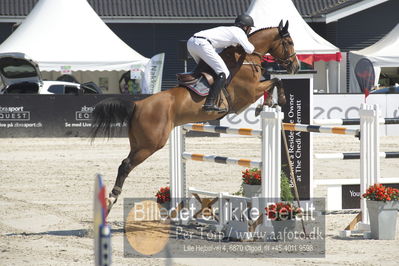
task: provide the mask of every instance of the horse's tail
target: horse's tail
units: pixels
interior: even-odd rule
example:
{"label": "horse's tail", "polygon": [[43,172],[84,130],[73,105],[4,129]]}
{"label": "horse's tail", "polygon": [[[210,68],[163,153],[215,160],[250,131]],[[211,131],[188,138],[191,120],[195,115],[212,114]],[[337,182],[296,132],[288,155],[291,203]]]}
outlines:
{"label": "horse's tail", "polygon": [[95,108],[92,114],[92,124],[91,137],[93,141],[99,133],[109,138],[113,137],[115,133],[117,127],[117,123],[120,123],[120,128],[122,128],[122,123],[127,122],[128,129],[130,128],[131,118],[134,112],[135,107],[135,103],[133,101],[116,97],[105,99],[96,104]]}

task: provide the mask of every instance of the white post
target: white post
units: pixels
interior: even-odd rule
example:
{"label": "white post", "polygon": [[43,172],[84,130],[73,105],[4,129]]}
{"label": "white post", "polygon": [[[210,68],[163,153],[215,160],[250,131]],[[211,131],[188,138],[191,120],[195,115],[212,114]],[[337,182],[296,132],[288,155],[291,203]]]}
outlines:
{"label": "white post", "polygon": [[329,70],[330,66],[329,62],[326,62],[326,93],[329,93],[330,92],[329,77]]}
{"label": "white post", "polygon": [[[267,203],[267,199],[280,200],[280,187],[281,165],[281,125],[284,114],[281,111],[280,107],[275,108],[265,107],[264,111],[261,114],[262,138],[262,191],[261,195],[263,204],[260,204],[263,211]],[[264,223],[262,224],[266,225],[266,219],[263,219]]]}
{"label": "white post", "polygon": [[186,197],[186,182],[185,163],[182,157],[182,153],[184,152],[185,144],[184,138],[181,126],[177,126],[171,131],[169,146],[170,144],[169,162],[170,160],[170,188],[171,204],[171,208],[177,207],[181,201]]}
{"label": "white post", "polygon": [[[380,176],[380,168],[379,145],[379,119],[380,113],[378,105],[369,105],[362,103],[359,111],[360,119],[360,169],[361,167],[360,176],[360,194],[364,194],[369,186],[379,182]],[[361,203],[362,221],[359,226],[359,230],[369,230],[369,218],[365,199],[361,198]]]}
{"label": "white post", "polygon": [[340,84],[341,80],[340,73],[341,75],[340,70],[341,72],[340,67],[340,63],[341,62],[337,61],[337,93],[342,93],[341,90],[341,86]]}
{"label": "white post", "polygon": [[218,200],[219,216],[219,223],[216,227],[217,232],[221,232],[223,229],[226,222],[226,216],[224,203],[223,194],[224,194],[223,192],[219,192],[218,196]]}

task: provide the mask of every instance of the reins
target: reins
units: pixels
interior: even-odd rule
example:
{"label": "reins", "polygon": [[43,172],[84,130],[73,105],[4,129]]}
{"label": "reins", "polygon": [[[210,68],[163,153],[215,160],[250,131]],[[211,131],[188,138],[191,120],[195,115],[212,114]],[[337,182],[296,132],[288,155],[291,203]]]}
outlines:
{"label": "reins", "polygon": [[[291,54],[287,57],[288,58],[282,59],[278,57],[274,57],[276,62],[284,66],[288,66],[292,64],[292,62],[290,59],[295,56],[296,56],[296,52],[295,52]],[[253,63],[255,62],[249,62],[247,61],[242,64],[249,65],[255,66],[254,67],[255,71],[259,71],[257,69],[258,66],[261,70],[265,70],[264,69],[261,64]],[[283,34],[285,35],[280,35],[281,37],[282,44],[283,46],[285,51],[287,51],[287,43],[283,41],[285,40],[283,38],[291,36],[288,34]],[[255,55],[260,58],[261,62],[262,62],[264,56],[262,53],[255,51],[250,55]]]}
{"label": "reins", "polygon": [[[253,66],[254,69],[257,73],[258,71],[257,67],[258,67],[262,70],[264,69],[261,64],[258,64],[252,61],[248,61],[246,59],[243,63],[243,65],[249,65]],[[263,56],[261,53],[255,51],[250,55],[255,55],[259,57],[260,61],[261,62],[262,62]]]}

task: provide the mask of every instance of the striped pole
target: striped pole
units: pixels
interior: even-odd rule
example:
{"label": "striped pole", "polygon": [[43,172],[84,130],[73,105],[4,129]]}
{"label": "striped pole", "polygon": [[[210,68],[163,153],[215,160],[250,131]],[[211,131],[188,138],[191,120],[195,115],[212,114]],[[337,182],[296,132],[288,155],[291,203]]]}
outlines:
{"label": "striped pole", "polygon": [[251,136],[261,136],[262,134],[261,130],[257,130],[248,128],[235,128],[219,126],[208,125],[198,124],[186,124],[182,127],[186,130],[205,132],[215,133],[232,134]]}
{"label": "striped pole", "polygon": [[[350,152],[346,153],[326,153],[314,154],[314,158],[317,159],[338,159],[345,160],[360,159],[360,154],[359,152],[355,152],[351,153]],[[393,158],[399,158],[399,152],[380,152],[379,155],[380,158],[390,159]]]}
{"label": "striped pole", "polygon": [[[198,124],[186,124],[182,127],[186,130],[214,133],[232,134],[252,136],[262,136],[262,131],[254,129],[246,128],[233,128],[229,127],[217,126]],[[284,130],[320,133],[340,134],[345,135],[355,135],[355,136],[359,135],[359,130],[355,129],[350,129],[342,127],[330,127],[315,125],[298,124],[288,123],[283,123]]]}
{"label": "striped pole", "polygon": [[[359,118],[355,118],[353,119],[313,119],[313,124],[318,125],[360,125],[360,120]],[[380,118],[379,120],[379,124],[385,124],[383,125],[394,124],[399,124],[399,118]]]}
{"label": "striped pole", "polygon": [[333,134],[350,135],[359,136],[360,131],[358,130],[360,129],[350,129],[343,127],[330,127],[315,125],[298,124],[290,123],[283,123],[283,126],[284,130],[293,131],[309,132],[320,133],[328,133]]}
{"label": "striped pole", "polygon": [[205,162],[212,162],[221,164],[238,165],[248,167],[255,167],[260,169],[262,166],[262,162],[258,161],[255,161],[247,159],[238,159],[227,157],[212,155],[197,154],[193,153],[183,152],[182,155],[183,159],[188,160],[200,161]]}

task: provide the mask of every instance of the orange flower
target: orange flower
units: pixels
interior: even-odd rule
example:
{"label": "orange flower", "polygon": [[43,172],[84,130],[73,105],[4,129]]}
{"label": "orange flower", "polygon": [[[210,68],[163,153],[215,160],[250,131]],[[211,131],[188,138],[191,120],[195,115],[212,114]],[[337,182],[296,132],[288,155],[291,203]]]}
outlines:
{"label": "orange flower", "polygon": [[377,201],[386,201],[399,200],[399,190],[394,188],[388,187],[386,187],[381,184],[375,184],[371,186],[370,186],[362,196],[367,199]]}

